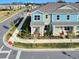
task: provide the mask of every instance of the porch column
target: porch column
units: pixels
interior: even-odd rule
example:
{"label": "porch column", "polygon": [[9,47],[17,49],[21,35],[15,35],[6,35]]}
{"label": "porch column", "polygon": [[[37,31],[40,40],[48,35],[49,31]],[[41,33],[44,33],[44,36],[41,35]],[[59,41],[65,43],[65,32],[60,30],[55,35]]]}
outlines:
{"label": "porch column", "polygon": [[55,35],[55,25],[52,26],[53,30],[52,33],[53,31],[53,35]]}
{"label": "porch column", "polygon": [[75,34],[76,36],[76,26],[74,26],[73,31]]}
{"label": "porch column", "polygon": [[31,34],[34,34],[35,28],[34,29],[31,25]]}
{"label": "porch column", "polygon": [[40,36],[44,36],[44,26],[41,26],[40,29]]}
{"label": "porch column", "polygon": [[44,36],[44,26],[42,26],[42,32],[41,36]]}

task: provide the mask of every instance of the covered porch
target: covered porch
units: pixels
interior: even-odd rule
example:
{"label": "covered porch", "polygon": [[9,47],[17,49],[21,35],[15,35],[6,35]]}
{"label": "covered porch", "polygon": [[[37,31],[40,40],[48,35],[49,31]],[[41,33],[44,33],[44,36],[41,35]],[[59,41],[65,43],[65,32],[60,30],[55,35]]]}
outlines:
{"label": "covered porch", "polygon": [[66,36],[68,34],[66,33],[73,32],[75,36],[76,34],[77,36],[77,27],[79,23],[79,22],[54,22],[52,23],[53,35],[56,36],[61,35],[59,34],[63,31]]}
{"label": "covered porch", "polygon": [[68,33],[72,33],[73,32],[76,36],[76,26],[67,26],[61,25],[63,26],[55,25],[57,26],[53,25],[53,35],[55,36],[59,36],[61,33],[66,36]]}
{"label": "covered porch", "polygon": [[42,22],[34,22],[36,23],[32,23],[30,24],[31,28],[31,35],[35,35],[44,36],[44,23]]}

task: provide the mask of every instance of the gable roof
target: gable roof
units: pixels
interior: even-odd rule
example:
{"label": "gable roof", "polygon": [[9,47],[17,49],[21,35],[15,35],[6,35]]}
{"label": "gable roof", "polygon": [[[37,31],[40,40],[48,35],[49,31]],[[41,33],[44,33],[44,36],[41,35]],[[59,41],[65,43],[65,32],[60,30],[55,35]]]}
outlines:
{"label": "gable roof", "polygon": [[[32,11],[32,12],[37,10],[48,13],[48,14],[57,13],[78,13],[79,11],[79,3],[50,3],[45,5],[44,5],[37,8],[33,10]],[[59,8],[62,8],[66,6],[70,6],[67,8],[73,8],[71,9],[64,9],[60,10]]]}
{"label": "gable roof", "polygon": [[79,9],[75,7],[70,5],[65,5],[62,7],[58,9],[72,9],[77,10]]}

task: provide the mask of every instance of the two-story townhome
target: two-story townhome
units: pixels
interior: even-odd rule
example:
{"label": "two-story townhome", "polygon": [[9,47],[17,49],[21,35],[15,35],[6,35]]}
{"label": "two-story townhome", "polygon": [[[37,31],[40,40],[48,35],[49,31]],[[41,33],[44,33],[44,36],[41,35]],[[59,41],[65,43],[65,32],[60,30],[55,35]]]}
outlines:
{"label": "two-story townhome", "polygon": [[49,29],[53,36],[59,36],[60,34],[60,33],[64,32],[64,33],[66,36],[68,32],[74,32],[75,35],[78,35],[79,33],[79,3],[48,3],[48,4],[41,6],[32,11],[31,20],[30,27],[31,25],[31,34],[35,34],[33,33],[37,32],[41,35],[39,36],[44,36],[44,33]]}

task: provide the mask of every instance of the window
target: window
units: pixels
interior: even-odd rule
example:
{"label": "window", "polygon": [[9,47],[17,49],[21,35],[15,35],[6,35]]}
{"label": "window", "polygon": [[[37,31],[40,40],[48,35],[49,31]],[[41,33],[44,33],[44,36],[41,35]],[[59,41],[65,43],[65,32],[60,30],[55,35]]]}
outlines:
{"label": "window", "polygon": [[70,30],[70,28],[69,27],[65,27],[65,30]]}
{"label": "window", "polygon": [[46,25],[44,29],[45,30],[47,30],[49,27],[49,25]]}
{"label": "window", "polygon": [[35,20],[40,20],[40,15],[35,15]]}
{"label": "window", "polygon": [[78,29],[76,30],[79,30],[79,26],[75,27]]}
{"label": "window", "polygon": [[73,30],[73,27],[71,26],[67,27],[65,27],[65,30],[71,30],[69,31]]}
{"label": "window", "polygon": [[60,18],[59,14],[58,16],[57,14],[57,20],[61,19]]}
{"label": "window", "polygon": [[69,14],[68,16],[67,14],[67,20],[71,19],[70,18]]}
{"label": "window", "polygon": [[48,15],[46,15],[46,20],[48,17]]}

